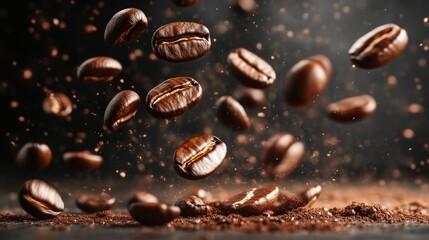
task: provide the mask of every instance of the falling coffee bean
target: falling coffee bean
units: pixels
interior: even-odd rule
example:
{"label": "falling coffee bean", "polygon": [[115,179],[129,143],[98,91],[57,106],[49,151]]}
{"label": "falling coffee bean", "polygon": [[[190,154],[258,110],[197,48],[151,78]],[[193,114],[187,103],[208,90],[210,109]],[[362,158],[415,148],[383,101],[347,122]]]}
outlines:
{"label": "falling coffee bean", "polygon": [[250,108],[254,108],[263,106],[267,104],[266,96],[264,91],[260,89],[250,88],[244,87],[246,88],[241,88],[234,93],[234,98],[244,107]]}
{"label": "falling coffee bean", "polygon": [[286,191],[280,191],[279,197],[278,197],[277,201],[272,209],[276,215],[284,214],[292,210],[297,209],[303,207],[310,207],[318,198],[321,192],[322,188],[319,184],[314,186],[311,186],[306,188],[305,190],[298,194],[294,194]]}
{"label": "falling coffee bean", "polygon": [[192,217],[210,214],[212,210],[210,206],[206,205],[203,200],[197,197],[197,196],[192,195],[190,196],[184,197],[176,201],[175,205],[181,209],[181,216],[188,217]]}
{"label": "falling coffee bean", "polygon": [[223,96],[216,101],[215,107],[216,111],[216,115],[219,121],[224,125],[230,129],[237,131],[243,131],[249,128],[251,124],[250,120],[241,104],[234,99],[230,96]]}
{"label": "falling coffee bean", "polygon": [[259,57],[253,53],[243,48],[239,48],[233,50],[228,56],[228,63],[230,64],[232,71],[237,78],[243,85],[254,88],[266,88],[272,85],[276,79],[276,74],[273,68],[269,64]]}
{"label": "falling coffee bean", "polygon": [[238,194],[232,197],[228,200],[224,202],[220,205],[221,210],[228,214],[234,213],[246,216],[259,215],[266,211],[270,209],[276,201],[279,194],[279,190],[277,186],[272,185],[265,187],[259,189],[255,188]]}
{"label": "falling coffee bean", "polygon": [[122,71],[122,65],[116,60],[112,58],[108,57],[95,57],[87,60],[80,65],[77,71],[77,76],[80,81],[87,83],[102,83],[110,81]]}
{"label": "falling coffee bean", "polygon": [[26,212],[34,217],[39,219],[43,219],[52,218],[64,211],[64,203],[59,193],[52,187],[43,181],[35,179],[25,182],[21,188],[18,195],[18,199],[21,206]]}
{"label": "falling coffee bean", "polygon": [[329,104],[327,108],[328,115],[331,119],[336,121],[345,123],[358,121],[369,117],[375,112],[377,104],[375,99],[369,95],[362,95],[348,98]]}
{"label": "falling coffee bean", "polygon": [[199,0],[171,0],[174,4],[180,7],[186,7],[191,6],[199,2]]}
{"label": "falling coffee bean", "polygon": [[128,209],[131,216],[133,218],[141,224],[149,226],[164,225],[172,221],[180,216],[180,208],[176,206],[169,206],[163,203],[153,203],[141,202],[137,202],[131,204]]}
{"label": "falling coffee bean", "polygon": [[208,28],[201,24],[192,22],[173,22],[158,28],[155,32],[152,38],[152,48],[156,56],[164,60],[172,62],[183,62],[193,60],[203,56],[209,52],[211,45],[210,34]]}
{"label": "falling coffee bean", "polygon": [[112,209],[115,203],[115,198],[114,198],[108,194],[104,193],[100,193],[102,194],[96,196],[94,195],[89,195],[83,194],[78,197],[75,202],[78,208],[87,213],[94,213],[108,210]]}
{"label": "falling coffee bean", "polygon": [[132,203],[137,203],[141,202],[142,203],[155,203],[159,202],[157,197],[149,193],[141,191],[137,192],[135,192],[132,197],[131,197],[127,203],[128,208]]}
{"label": "falling coffee bean", "polygon": [[107,44],[112,46],[115,45],[120,44],[138,39],[148,26],[148,21],[145,14],[139,9],[133,8],[128,8],[120,11],[115,14],[109,21],[106,26],[104,34],[104,39]]}
{"label": "falling coffee bean", "polygon": [[190,139],[189,139],[177,149],[174,155],[174,169],[179,175],[187,179],[196,180],[204,178],[214,173],[222,164],[225,158],[227,150],[226,145],[217,137],[209,135],[201,135]]}
{"label": "falling coffee bean", "polygon": [[189,77],[177,77],[166,80],[148,92],[146,99],[146,106],[149,113],[158,118],[166,119],[178,116],[184,113],[199,103],[202,98],[202,87],[197,81]]}
{"label": "falling coffee bean", "polygon": [[124,90],[115,95],[109,103],[105,111],[104,116],[104,123],[106,127],[110,130],[115,130],[122,126],[126,123],[130,121],[135,115],[141,103],[141,99],[137,93],[131,90]]}
{"label": "falling coffee bean", "polygon": [[70,99],[65,94],[61,93],[50,93],[47,98],[44,99],[43,104],[43,109],[45,113],[53,115],[57,117],[65,118],[65,117],[69,116],[72,112],[72,103]]}
{"label": "falling coffee bean", "polygon": [[52,153],[48,145],[40,143],[29,142],[22,147],[19,151],[16,157],[16,163],[18,167],[26,171],[36,172],[45,169],[51,163],[52,159]]}
{"label": "falling coffee bean", "polygon": [[63,154],[63,159],[65,163],[72,167],[75,170],[80,171],[91,170],[99,168],[102,164],[103,160],[102,156],[97,155],[93,154],[89,151],[81,151],[77,152],[68,152]]}
{"label": "falling coffee bean", "polygon": [[360,68],[367,69],[373,69],[384,65],[391,61],[403,52],[408,42],[408,36],[406,31],[400,27],[394,24],[385,24],[374,29],[363,36],[356,41],[349,50],[349,55],[353,64]]}
{"label": "falling coffee bean", "polygon": [[305,154],[305,148],[303,143],[296,141],[295,137],[288,133],[279,133],[270,138],[264,147],[264,150],[261,157],[263,162],[264,168],[266,172],[271,178],[276,179],[281,179],[287,176],[293,172],[299,164],[301,160]]}

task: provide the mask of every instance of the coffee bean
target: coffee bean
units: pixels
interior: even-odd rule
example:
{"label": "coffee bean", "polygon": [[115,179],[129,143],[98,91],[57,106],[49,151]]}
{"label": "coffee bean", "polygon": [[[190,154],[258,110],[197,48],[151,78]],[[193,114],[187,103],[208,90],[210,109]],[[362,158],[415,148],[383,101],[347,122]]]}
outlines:
{"label": "coffee bean", "polygon": [[234,94],[234,98],[244,107],[250,108],[254,108],[263,106],[267,104],[266,96],[264,91],[260,89],[250,88],[239,88]]}
{"label": "coffee bean", "polygon": [[77,152],[68,152],[63,154],[63,159],[65,163],[72,167],[75,170],[80,171],[91,170],[99,168],[102,164],[103,160],[102,156],[97,155],[93,154],[89,151],[81,151]]}
{"label": "coffee bean", "polygon": [[228,62],[232,70],[232,72],[241,83],[246,86],[254,88],[266,88],[272,85],[276,79],[276,74],[273,68],[265,61],[253,53],[243,48],[239,48],[233,50],[228,56]]}
{"label": "coffee bean", "polygon": [[286,191],[280,191],[277,201],[274,205],[273,212],[277,215],[284,214],[292,210],[297,209],[303,207],[310,207],[318,198],[321,192],[322,188],[319,184],[314,186],[311,186],[306,188],[305,190],[298,194],[294,194]]}
{"label": "coffee bean", "polygon": [[114,198],[108,194],[104,193],[99,194],[101,195],[89,195],[83,194],[78,197],[75,202],[78,208],[87,213],[94,213],[109,210],[113,208],[115,203],[115,198]]}
{"label": "coffee bean", "polygon": [[106,26],[104,34],[104,39],[107,44],[112,46],[115,45],[120,44],[138,39],[148,26],[148,21],[145,14],[139,9],[133,8],[128,8],[120,11],[115,14],[109,21]]}
{"label": "coffee bean", "polygon": [[57,117],[65,118],[66,117],[70,115],[72,111],[72,103],[70,99],[65,94],[61,93],[50,93],[47,98],[44,99],[43,104],[43,109],[45,113],[53,115]]}
{"label": "coffee bean", "polygon": [[304,205],[305,206],[309,207],[314,204],[314,203],[319,197],[322,190],[322,189],[321,185],[313,185],[315,186],[310,186],[300,193],[299,196]]}
{"label": "coffee bean", "polygon": [[360,38],[353,44],[348,53],[353,64],[360,68],[367,69],[371,69],[379,67],[388,63],[398,56],[405,48],[408,42],[408,36],[406,31],[400,27],[394,24],[385,24],[374,29]]}
{"label": "coffee bean", "polygon": [[24,145],[19,151],[16,157],[16,163],[18,167],[26,171],[31,171],[33,172],[42,170],[46,168],[51,163],[52,157],[52,153],[50,149],[46,144],[40,143],[29,142]]}
{"label": "coffee bean", "polygon": [[126,123],[130,121],[135,115],[141,103],[141,99],[137,93],[131,90],[124,90],[115,95],[109,103],[105,111],[104,116],[104,123],[106,127],[110,130],[115,130],[122,126]]}
{"label": "coffee bean", "polygon": [[205,202],[208,202],[213,200],[213,196],[212,196],[211,192],[205,190],[201,188],[197,188],[192,190],[189,192],[189,195],[193,195],[201,199]]}
{"label": "coffee bean", "polygon": [[308,105],[322,93],[327,86],[330,80],[331,70],[331,64],[328,58],[321,55],[317,55],[300,61],[290,69],[286,77],[286,88],[285,99],[288,104],[295,107],[304,107]]}
{"label": "coffee bean", "polygon": [[242,11],[246,13],[254,12],[257,6],[257,5],[255,0],[235,0],[235,4],[236,8],[237,8]]}
{"label": "coffee bean", "polygon": [[211,207],[206,204],[205,204],[203,200],[193,195],[185,197],[184,197],[176,201],[175,205],[181,209],[181,216],[188,217],[192,217],[210,214],[212,210]]}
{"label": "coffee bean", "polygon": [[333,120],[340,122],[346,122],[344,123],[358,121],[369,117],[375,112],[377,103],[373,97],[369,95],[361,95],[359,96],[351,97],[329,104],[327,108],[328,116]]}
{"label": "coffee bean", "polygon": [[287,176],[293,172],[299,164],[301,160],[305,154],[305,148],[303,143],[296,141],[295,137],[288,133],[279,133],[270,138],[264,147],[262,155],[263,164],[266,172],[271,178],[276,179],[281,179]]}
{"label": "coffee bean", "polygon": [[192,180],[202,179],[214,173],[221,165],[225,158],[227,150],[226,145],[217,137],[209,135],[201,135],[190,139],[189,139],[178,148],[175,153],[174,158],[175,161],[174,166],[175,171],[182,177]]}
{"label": "coffee bean", "polygon": [[172,22],[157,29],[152,38],[152,48],[156,56],[167,61],[174,62],[183,62],[193,60],[203,56],[209,52],[211,45],[210,34],[208,29],[204,25],[192,22]]}
{"label": "coffee bean", "polygon": [[199,2],[199,0],[171,0],[174,4],[180,7],[186,7],[191,6]]}
{"label": "coffee bean", "polygon": [[251,124],[250,120],[241,104],[234,99],[230,96],[223,96],[216,101],[215,107],[216,111],[216,115],[218,119],[222,124],[231,129],[237,131],[243,131],[249,128]]}
{"label": "coffee bean", "polygon": [[228,214],[235,213],[246,216],[256,215],[260,215],[265,211],[270,209],[276,201],[279,194],[279,190],[277,186],[271,185],[260,189],[254,188],[249,190],[235,195],[228,200],[222,203],[220,207],[222,211]]}
{"label": "coffee bean", "polygon": [[197,81],[189,77],[177,77],[175,78],[171,78],[158,85],[148,92],[146,99],[146,105],[148,112],[152,114],[154,117],[166,119],[178,116],[184,113],[199,103],[202,98],[202,87]]}
{"label": "coffee bean", "polygon": [[110,81],[122,71],[122,65],[116,60],[112,58],[108,57],[95,57],[87,60],[80,65],[77,71],[77,76],[80,81],[87,83],[102,83]]}
{"label": "coffee bean", "polygon": [[137,192],[136,191],[132,197],[131,197],[127,203],[128,208],[132,203],[139,203],[137,202],[146,203],[155,203],[159,202],[156,196],[153,195],[149,193],[141,191]]}
{"label": "coffee bean", "polygon": [[18,195],[18,199],[21,206],[26,212],[36,218],[43,219],[52,218],[64,211],[64,203],[59,193],[52,187],[43,181],[34,179],[25,182],[21,188]]}
{"label": "coffee bean", "polygon": [[168,206],[163,203],[153,203],[141,202],[137,202],[131,204],[128,209],[131,216],[133,218],[140,223],[144,225],[150,226],[163,225],[168,223],[172,221],[180,216],[180,208],[176,206]]}

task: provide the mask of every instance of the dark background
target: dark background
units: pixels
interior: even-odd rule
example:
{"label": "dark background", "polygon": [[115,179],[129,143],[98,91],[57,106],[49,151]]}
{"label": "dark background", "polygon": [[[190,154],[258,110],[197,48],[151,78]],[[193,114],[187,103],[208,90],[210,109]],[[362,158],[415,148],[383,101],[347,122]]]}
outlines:
{"label": "dark background", "polygon": [[[124,181],[140,179],[145,182],[164,182],[169,185],[181,180],[172,169],[172,156],[176,148],[189,137],[209,131],[227,143],[228,159],[216,174],[199,182],[221,185],[254,183],[262,180],[260,162],[261,142],[282,131],[291,132],[306,145],[307,153],[298,169],[283,182],[351,182],[394,181],[426,184],[429,176],[428,82],[429,23],[424,22],[427,13],[427,1],[372,1],[368,0],[346,1],[258,1],[257,11],[248,15],[237,10],[230,1],[217,1],[201,0],[197,5],[187,8],[180,8],[167,1],[25,1],[18,4],[2,2],[0,10],[0,114],[2,123],[0,127],[0,177],[3,187],[12,187],[31,177],[52,180],[82,179],[98,182],[108,179]],[[168,123],[151,117],[142,107],[131,123],[111,134],[104,131],[102,125],[104,111],[110,99],[122,89],[134,89],[143,100],[149,90],[165,79],[183,75],[193,77],[202,84],[204,91],[203,101],[190,111]],[[265,108],[247,110],[252,119],[252,128],[244,132],[231,132],[217,122],[213,108],[215,102],[221,95],[229,95],[242,86],[229,74],[226,60],[227,54],[236,47],[245,47],[268,61],[276,69],[277,79],[274,85],[266,90],[270,105]],[[150,39],[154,31],[161,26],[172,21],[195,21],[205,25],[211,30],[212,50],[207,56],[191,62],[176,64],[151,59]],[[370,30],[385,23],[395,23],[406,29],[410,41],[403,54],[387,65],[370,71],[353,68],[346,53],[355,40]],[[311,105],[301,110],[290,108],[283,100],[285,75],[292,65],[304,58],[316,54],[325,54],[333,62],[333,75],[326,91]],[[108,47],[103,39],[104,28],[111,16],[122,8],[139,7],[149,18],[149,27],[139,40],[122,46]],[[364,121],[346,125],[333,122],[327,118],[324,109],[330,102],[360,94],[371,94],[378,102],[376,114]],[[121,61],[124,71],[109,84],[85,85],[76,80],[76,69],[84,60],[96,56],[109,56]],[[53,152],[53,163],[40,173],[23,173],[15,166],[14,159],[19,148],[29,141],[48,143]],[[98,145],[105,162],[99,170],[76,174],[62,163],[62,152],[79,150],[94,150]],[[73,99],[74,109],[70,119],[59,119],[45,114],[42,109],[42,102],[48,91],[63,92]],[[409,104],[418,104],[423,110],[415,114],[408,111]],[[405,138],[403,132],[406,128],[414,132],[413,138]],[[31,71],[32,75],[28,80],[23,77],[25,71]]]}

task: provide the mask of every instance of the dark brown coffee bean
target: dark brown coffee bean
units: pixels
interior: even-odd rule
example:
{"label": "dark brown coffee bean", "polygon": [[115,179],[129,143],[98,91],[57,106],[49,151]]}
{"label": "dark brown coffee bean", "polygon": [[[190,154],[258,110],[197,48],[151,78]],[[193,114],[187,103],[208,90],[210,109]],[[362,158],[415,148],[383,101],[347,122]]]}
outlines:
{"label": "dark brown coffee bean", "polygon": [[171,0],[174,4],[180,7],[186,7],[191,6],[199,2],[199,0]]}
{"label": "dark brown coffee bean", "polygon": [[246,216],[255,215],[259,215],[266,211],[270,209],[277,200],[279,194],[279,190],[277,186],[272,185],[265,187],[259,189],[255,188],[238,194],[232,197],[228,200],[222,203],[220,207],[222,211],[228,214],[235,213]]}
{"label": "dark brown coffee bean", "polygon": [[21,206],[26,212],[36,218],[43,219],[52,218],[64,211],[64,203],[59,193],[52,187],[43,181],[34,179],[25,182],[21,188],[18,195],[18,199]]}
{"label": "dark brown coffee bean", "polygon": [[139,203],[137,202],[146,203],[155,203],[159,202],[156,196],[153,195],[149,193],[141,191],[137,192],[136,191],[132,197],[131,197],[127,203],[128,208],[132,203]]}
{"label": "dark brown coffee bean", "polygon": [[78,197],[75,202],[78,208],[87,213],[94,213],[109,210],[113,208],[115,203],[115,198],[105,193],[100,193],[102,194],[96,196],[83,194]]}
{"label": "dark brown coffee bean", "polygon": [[329,104],[327,108],[328,116],[333,120],[340,122],[352,122],[361,120],[369,117],[375,112],[377,104],[375,99],[369,95],[361,95],[359,96],[351,97]]}
{"label": "dark brown coffee bean", "polygon": [[30,142],[24,145],[19,151],[16,157],[16,163],[18,167],[26,171],[39,171],[45,169],[51,163],[52,157],[52,153],[50,149],[46,144]]}
{"label": "dark brown coffee bean", "polygon": [[239,48],[232,51],[228,56],[228,63],[230,64],[232,71],[240,82],[244,85],[249,87],[256,88],[264,88],[268,87],[272,85],[276,79],[276,74],[273,68],[265,61],[253,53],[243,48]]}
{"label": "dark brown coffee bean", "polygon": [[122,71],[122,65],[116,60],[112,58],[108,57],[95,57],[87,60],[80,65],[77,71],[77,76],[80,81],[87,83],[102,83],[110,81]]}
{"label": "dark brown coffee bean", "polygon": [[154,117],[166,119],[178,116],[184,113],[199,103],[202,98],[202,87],[197,81],[189,77],[177,77],[166,80],[148,92],[146,99],[146,106],[149,113],[151,113]]}
{"label": "dark brown coffee bean", "polygon": [[267,104],[266,96],[264,91],[260,89],[250,88],[241,88],[234,93],[234,98],[244,107],[250,108],[254,108],[263,106]]}
{"label": "dark brown coffee bean", "polygon": [[234,99],[230,96],[224,96],[217,100],[215,105],[216,113],[217,118],[222,124],[231,129],[237,131],[241,131],[245,130],[249,128],[251,124],[250,120],[241,104]]}
{"label": "dark brown coffee bean", "polygon": [[168,223],[172,221],[180,216],[180,208],[176,206],[168,206],[162,203],[155,203],[137,202],[131,204],[128,209],[130,214],[135,220],[144,225],[150,226],[163,225]]}
{"label": "dark brown coffee bean", "polygon": [[80,151],[78,152],[68,152],[63,154],[63,160],[70,166],[75,170],[80,171],[91,170],[99,168],[102,165],[103,161],[103,157],[98,155],[93,154],[89,151]]}
{"label": "dark brown coffee bean", "polygon": [[148,21],[145,14],[139,9],[133,8],[128,8],[120,11],[115,14],[109,21],[106,26],[104,34],[104,39],[107,44],[112,46],[115,45],[120,44],[138,39],[148,26]]}
{"label": "dark brown coffee bean", "polygon": [[183,62],[193,60],[203,56],[209,52],[211,45],[210,34],[208,29],[204,25],[192,22],[173,22],[157,29],[152,38],[152,47],[156,56],[164,60],[172,62]]}
{"label": "dark brown coffee bean", "polygon": [[319,197],[322,190],[322,186],[320,185],[313,185],[315,186],[310,186],[300,193],[299,196],[301,200],[304,204],[304,206],[309,207],[313,205],[314,203]]}
{"label": "dark brown coffee bean", "polygon": [[331,70],[331,64],[328,58],[321,55],[317,55],[300,61],[290,69],[286,77],[286,88],[285,99],[288,104],[295,107],[303,107],[308,105],[322,93],[327,86],[330,80]]}
{"label": "dark brown coffee bean", "polygon": [[273,211],[276,215],[284,214],[292,210],[297,209],[303,207],[310,207],[318,198],[321,192],[322,188],[320,185],[316,185],[308,187],[303,191],[297,195],[286,191],[280,191],[280,193],[276,203],[274,204]]}
{"label": "dark brown coffee bean", "polygon": [[405,30],[394,24],[385,24],[374,29],[360,38],[353,44],[348,53],[353,64],[360,68],[367,69],[371,69],[379,67],[386,64],[398,56],[405,48],[408,42],[408,36]]}
{"label": "dark brown coffee bean", "polygon": [[248,13],[255,11],[257,5],[255,0],[235,0],[236,8],[237,8],[242,11]]}
{"label": "dark brown coffee bean", "polygon": [[109,103],[105,111],[104,116],[104,123],[106,127],[110,130],[115,130],[122,126],[128,122],[136,115],[137,111],[140,106],[141,102],[139,95],[135,92],[131,90],[124,90],[115,95]]}
{"label": "dark brown coffee bean", "polygon": [[174,169],[182,177],[192,180],[202,179],[214,173],[222,164],[225,158],[227,150],[226,145],[217,137],[209,135],[202,135],[186,140],[176,151],[174,157]]}
{"label": "dark brown coffee bean", "polygon": [[193,195],[185,197],[184,197],[176,201],[175,205],[181,209],[181,216],[188,217],[192,217],[210,214],[212,210],[211,207],[206,204],[205,204],[203,200]]}
{"label": "dark brown coffee bean", "polygon": [[270,138],[264,147],[262,155],[263,164],[266,172],[271,178],[276,179],[280,179],[285,177],[292,173],[296,168],[305,154],[305,148],[303,143],[296,141],[295,137],[288,133],[279,133]]}
{"label": "dark brown coffee bean", "polygon": [[72,103],[70,99],[65,94],[61,93],[50,93],[47,98],[44,99],[43,104],[43,109],[45,113],[64,118],[70,115],[72,111]]}

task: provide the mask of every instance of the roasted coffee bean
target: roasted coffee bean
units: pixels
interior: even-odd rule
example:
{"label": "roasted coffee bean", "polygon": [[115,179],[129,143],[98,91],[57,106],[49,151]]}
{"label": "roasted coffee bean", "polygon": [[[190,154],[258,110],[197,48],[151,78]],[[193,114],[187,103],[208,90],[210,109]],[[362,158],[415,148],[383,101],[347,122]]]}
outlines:
{"label": "roasted coffee bean", "polygon": [[146,105],[148,112],[152,114],[154,117],[166,119],[178,116],[184,113],[199,103],[202,98],[202,87],[197,81],[189,77],[175,77],[167,80],[158,85],[148,92],[146,99]]}
{"label": "roasted coffee bean", "polygon": [[309,207],[313,205],[314,203],[319,197],[322,190],[322,186],[320,185],[313,185],[315,186],[310,186],[300,193],[299,196],[304,205],[305,206]]}
{"label": "roasted coffee bean", "polygon": [[264,150],[262,154],[262,159],[265,170],[268,175],[269,176],[274,179],[280,179],[285,177],[292,173],[296,168],[305,154],[305,148],[303,143],[296,141],[295,137],[288,133],[279,133],[270,138],[264,147]]}
{"label": "roasted coffee bean", "polygon": [[333,120],[340,122],[352,122],[361,120],[369,117],[375,112],[377,103],[373,97],[369,95],[362,95],[348,98],[329,104],[327,108],[328,116]]}
{"label": "roasted coffee bean", "polygon": [[280,191],[277,201],[274,205],[273,212],[277,215],[284,214],[292,210],[303,207],[310,207],[318,198],[321,192],[322,188],[320,185],[316,185],[308,187],[303,191],[297,195],[286,191]]}
{"label": "roasted coffee bean", "polygon": [[253,53],[243,48],[239,48],[233,50],[228,56],[228,61],[233,73],[236,77],[243,85],[254,88],[264,88],[268,87],[272,85],[276,79],[276,74],[273,68],[265,61]]}
{"label": "roasted coffee bean", "polygon": [[211,207],[206,204],[205,204],[203,200],[193,195],[185,197],[184,197],[176,201],[175,205],[181,209],[181,216],[188,217],[192,217],[210,214],[212,210],[211,211]]}
{"label": "roasted coffee bean", "polygon": [[192,190],[189,192],[189,195],[193,195],[201,199],[205,202],[208,202],[213,200],[213,196],[212,195],[210,192],[205,190],[201,188],[197,188]]}
{"label": "roasted coffee bean", "polygon": [[21,188],[18,195],[18,199],[21,206],[26,212],[36,218],[43,219],[52,218],[64,211],[64,203],[59,193],[52,187],[43,181],[34,179],[25,182]]}
{"label": "roasted coffee bean", "polygon": [[156,196],[153,195],[149,193],[142,191],[138,191],[140,192],[135,192],[133,196],[131,197],[127,203],[128,208],[132,203],[139,203],[137,202],[146,203],[155,203],[159,202]]}
{"label": "roasted coffee bean", "polygon": [[77,76],[80,81],[87,83],[102,83],[110,81],[122,71],[122,65],[116,60],[112,58],[108,57],[95,57],[87,60],[80,65],[77,71]]}
{"label": "roasted coffee bean", "polygon": [[204,25],[192,22],[173,22],[157,29],[152,38],[152,47],[156,56],[167,61],[174,62],[183,62],[193,60],[203,56],[209,52],[211,45],[210,34],[208,29]]}
{"label": "roasted coffee bean", "polygon": [[222,124],[231,129],[237,131],[243,131],[249,128],[251,124],[250,120],[241,104],[234,99],[230,96],[223,96],[216,101],[215,107],[216,111],[216,115],[218,119]]}
{"label": "roasted coffee bean", "polygon": [[217,137],[209,135],[202,135],[186,140],[176,151],[174,157],[174,169],[182,177],[192,180],[202,179],[214,173],[221,165],[225,158],[227,150],[226,145]]}
{"label": "roasted coffee bean", "polygon": [[228,200],[224,202],[220,205],[221,210],[228,214],[234,213],[246,216],[257,215],[261,214],[265,211],[269,210],[277,200],[279,194],[279,190],[277,186],[272,185],[265,187],[259,189],[255,188],[238,194],[232,197]]}
{"label": "roasted coffee bean", "polygon": [[108,194],[104,193],[100,193],[102,194],[96,196],[83,194],[78,197],[75,202],[78,208],[87,213],[95,213],[97,212],[109,210],[113,208],[115,203],[115,198],[114,198]]}
{"label": "roasted coffee bean", "polygon": [[170,0],[176,5],[182,7],[186,7],[191,6],[199,2],[199,0]]}
{"label": "roasted coffee bean", "polygon": [[367,69],[371,69],[379,67],[386,64],[398,56],[405,48],[408,42],[408,36],[406,31],[400,27],[394,24],[385,24],[374,29],[360,38],[353,44],[348,53],[353,64],[360,68]]}
{"label": "roasted coffee bean", "polygon": [[104,123],[106,127],[110,130],[115,130],[122,126],[126,123],[130,121],[135,115],[141,103],[141,99],[137,93],[131,90],[124,90],[115,95],[109,103],[105,111],[104,116]]}
{"label": "roasted coffee bean", "polygon": [[102,156],[97,155],[93,154],[89,151],[81,151],[77,152],[68,152],[63,154],[63,160],[70,166],[74,169],[78,171],[91,170],[96,169],[102,165],[103,161],[103,160]]}
{"label": "roasted coffee bean", "polygon": [[70,99],[65,94],[61,93],[50,93],[47,98],[44,99],[43,104],[43,109],[45,113],[64,118],[70,115],[72,111],[72,103]]}
{"label": "roasted coffee bean", "polygon": [[234,98],[244,107],[250,108],[254,108],[263,106],[267,104],[266,96],[264,91],[260,89],[250,88],[241,88],[234,93]]}
{"label": "roasted coffee bean", "polygon": [[330,79],[331,69],[331,64],[328,58],[321,55],[317,55],[300,61],[290,69],[286,77],[286,88],[285,99],[288,104],[295,107],[303,107],[309,104],[322,93],[328,84]]}
{"label": "roasted coffee bean", "polygon": [[138,39],[140,36],[146,29],[148,25],[148,21],[145,14],[139,9],[133,8],[128,8],[120,11],[115,14],[109,21],[106,26],[104,34],[104,39],[107,44],[112,46],[115,45],[120,44]]}
{"label": "roasted coffee bean", "polygon": [[168,223],[172,221],[180,216],[180,208],[176,206],[168,206],[163,203],[153,203],[141,202],[137,202],[131,204],[128,209],[131,216],[133,218],[140,223],[144,225],[150,226],[163,225]]}
{"label": "roasted coffee bean", "polygon": [[18,167],[26,171],[39,171],[46,168],[51,163],[52,157],[52,153],[50,149],[46,144],[30,142],[24,145],[19,151],[16,157],[16,163]]}
{"label": "roasted coffee bean", "polygon": [[235,0],[235,4],[236,8],[237,8],[242,11],[248,13],[255,11],[257,5],[255,0]]}

